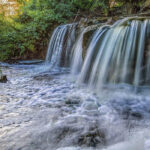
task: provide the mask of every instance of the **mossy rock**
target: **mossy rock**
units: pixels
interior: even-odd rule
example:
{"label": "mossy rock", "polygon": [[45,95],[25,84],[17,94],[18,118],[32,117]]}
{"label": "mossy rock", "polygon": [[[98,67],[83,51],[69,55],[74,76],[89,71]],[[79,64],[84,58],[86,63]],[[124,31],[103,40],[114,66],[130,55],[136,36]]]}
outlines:
{"label": "mossy rock", "polygon": [[106,23],[108,20],[109,19],[111,18],[109,17],[100,17],[96,19],[99,23]]}

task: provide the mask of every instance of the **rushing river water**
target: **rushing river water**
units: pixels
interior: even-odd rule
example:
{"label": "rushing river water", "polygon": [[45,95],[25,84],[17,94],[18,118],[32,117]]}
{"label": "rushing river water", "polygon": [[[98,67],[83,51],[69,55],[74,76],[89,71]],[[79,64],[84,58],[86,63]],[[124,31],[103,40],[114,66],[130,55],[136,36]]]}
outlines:
{"label": "rushing river water", "polygon": [[46,71],[48,67],[41,64],[22,64],[11,65],[7,64],[1,64],[3,73],[7,75],[8,79],[8,83],[0,83],[0,150],[94,150],[150,150],[150,129],[149,131],[150,123],[150,96],[149,89],[145,87],[135,91],[135,89],[127,85],[120,85],[117,87],[106,87],[97,95],[94,90],[88,89],[85,85],[79,86],[75,83],[76,77],[69,76],[69,70],[64,68],[58,69],[51,71]]}

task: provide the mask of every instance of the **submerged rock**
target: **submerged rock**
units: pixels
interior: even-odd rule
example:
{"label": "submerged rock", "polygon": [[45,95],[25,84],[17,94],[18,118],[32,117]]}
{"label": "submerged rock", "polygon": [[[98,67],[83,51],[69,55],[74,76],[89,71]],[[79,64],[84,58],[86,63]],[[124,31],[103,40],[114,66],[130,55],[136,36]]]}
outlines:
{"label": "submerged rock", "polygon": [[122,117],[124,119],[129,120],[127,119],[138,120],[147,119],[149,118],[150,110],[149,106],[150,102],[150,101],[146,99],[142,99],[142,97],[139,101],[139,99],[132,98],[131,100],[130,98],[128,99],[125,98],[123,99],[114,100],[110,101],[111,107],[113,107]]}
{"label": "submerged rock", "polygon": [[64,146],[75,146],[92,147],[96,147],[99,145],[105,145],[105,135],[104,131],[100,128],[99,122],[95,119],[90,118],[86,117],[78,116],[71,116],[73,117],[68,117],[63,121],[58,123],[50,132],[50,134],[49,141],[53,143],[55,147],[57,145],[58,148]]}
{"label": "submerged rock", "polygon": [[49,81],[53,79],[53,77],[52,76],[48,74],[43,74],[45,75],[38,75],[33,77],[34,80],[39,80],[37,81],[45,80]]}
{"label": "submerged rock", "polygon": [[74,97],[70,97],[65,100],[65,103],[69,105],[79,105],[81,102],[81,98],[76,96]]}

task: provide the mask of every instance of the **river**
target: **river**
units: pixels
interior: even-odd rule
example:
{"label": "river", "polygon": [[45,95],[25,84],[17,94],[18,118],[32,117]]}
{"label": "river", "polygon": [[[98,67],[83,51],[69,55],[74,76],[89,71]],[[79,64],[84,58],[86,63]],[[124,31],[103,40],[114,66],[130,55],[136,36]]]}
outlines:
{"label": "river", "polygon": [[16,64],[10,64],[0,63],[3,74],[7,75],[8,79],[8,83],[0,83],[0,150],[150,150],[150,132],[149,128],[150,114],[150,95],[148,87],[142,87],[141,89],[137,90],[128,85],[119,85],[115,87],[106,87],[96,95],[97,92],[92,89],[86,87],[86,85],[78,85],[76,82],[76,76],[70,75],[68,69],[64,68],[57,68],[50,71],[48,67],[42,63],[36,64],[32,64],[32,61],[27,61]]}

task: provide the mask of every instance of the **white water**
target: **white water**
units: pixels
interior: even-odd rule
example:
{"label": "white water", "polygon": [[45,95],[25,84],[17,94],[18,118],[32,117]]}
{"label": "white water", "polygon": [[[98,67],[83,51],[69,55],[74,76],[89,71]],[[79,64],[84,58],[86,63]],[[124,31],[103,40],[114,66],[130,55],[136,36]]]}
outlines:
{"label": "white water", "polygon": [[2,69],[3,73],[7,75],[9,82],[5,84],[0,82],[0,150],[15,150],[19,149],[24,150],[57,150],[55,149],[64,150],[85,150],[89,149],[96,150],[149,150],[150,143],[149,139],[149,135],[150,107],[149,109],[150,101],[149,89],[142,89],[140,93],[134,93],[134,89],[131,87],[111,89],[105,89],[99,96],[86,88],[77,87],[74,81],[69,80],[67,72],[60,69],[59,71],[41,73],[36,75],[34,71],[41,67],[40,65],[6,65]]}

